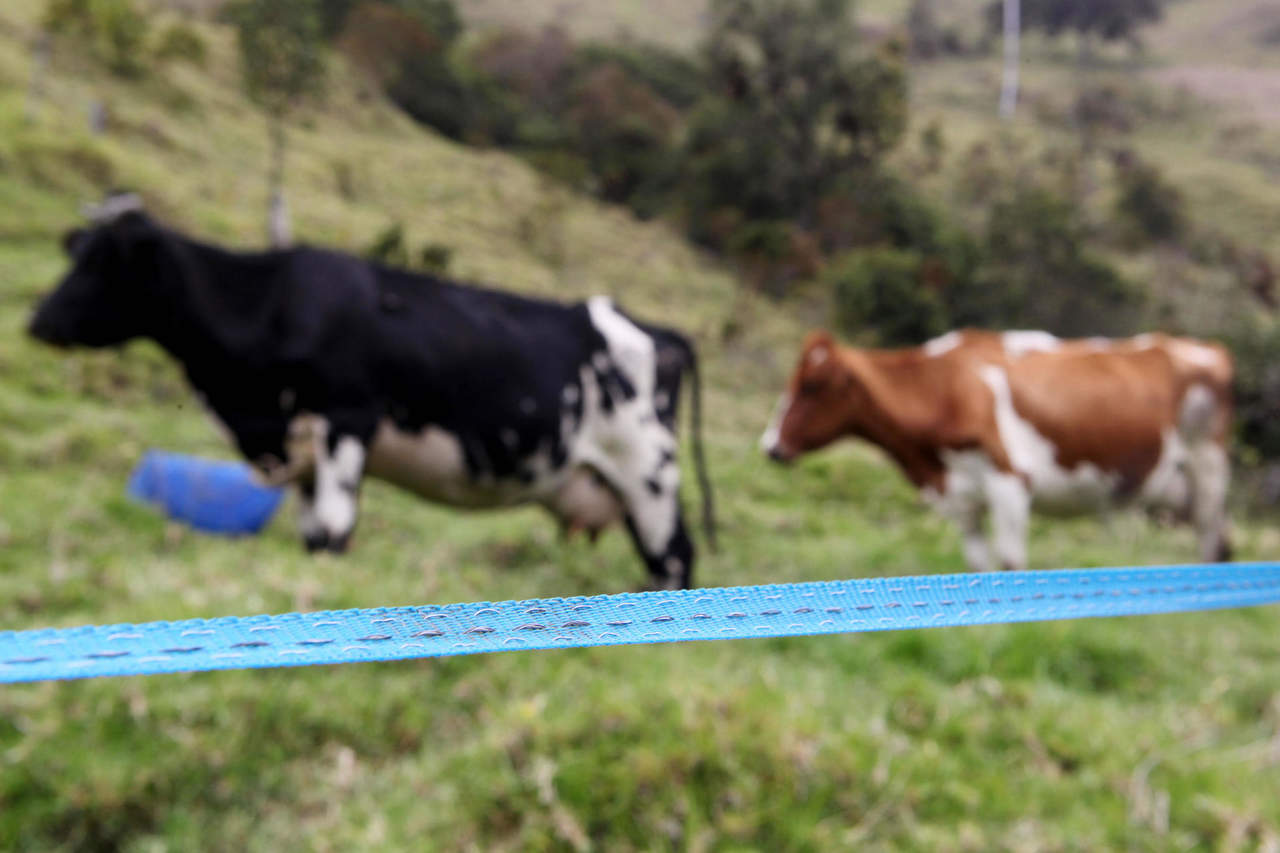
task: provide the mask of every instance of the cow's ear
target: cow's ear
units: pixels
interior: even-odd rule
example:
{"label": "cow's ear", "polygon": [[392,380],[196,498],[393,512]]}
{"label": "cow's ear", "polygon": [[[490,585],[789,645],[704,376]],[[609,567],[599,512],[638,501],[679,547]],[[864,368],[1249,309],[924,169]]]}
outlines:
{"label": "cow's ear", "polygon": [[82,228],[73,228],[65,232],[61,240],[61,243],[64,251],[69,257],[74,257],[86,239],[88,234],[87,230]]}
{"label": "cow's ear", "polygon": [[153,223],[146,213],[140,210],[132,209],[134,210],[128,210],[118,216],[114,221],[113,225],[122,230],[133,230],[147,228],[151,228]]}
{"label": "cow's ear", "polygon": [[120,215],[111,225],[112,232],[126,260],[130,259],[141,250],[156,243],[160,233],[150,218],[142,211],[129,211]]}

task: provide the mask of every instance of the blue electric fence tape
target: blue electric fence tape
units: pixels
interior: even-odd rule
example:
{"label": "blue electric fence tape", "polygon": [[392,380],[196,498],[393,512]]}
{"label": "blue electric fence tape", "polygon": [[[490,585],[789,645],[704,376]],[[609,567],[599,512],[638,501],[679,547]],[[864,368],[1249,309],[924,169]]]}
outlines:
{"label": "blue electric fence tape", "polygon": [[1164,613],[1250,606],[1280,602],[1280,563],[1232,564],[919,576],[518,601],[386,608],[107,626],[0,632],[0,683],[213,670],[382,661],[517,650],[826,634]]}

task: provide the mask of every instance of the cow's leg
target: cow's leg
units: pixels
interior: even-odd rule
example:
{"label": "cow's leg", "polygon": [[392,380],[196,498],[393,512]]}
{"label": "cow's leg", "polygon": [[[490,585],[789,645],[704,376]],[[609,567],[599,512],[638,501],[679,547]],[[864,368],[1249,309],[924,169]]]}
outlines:
{"label": "cow's leg", "polygon": [[345,551],[355,527],[358,514],[358,493],[366,455],[365,444],[352,434],[336,433],[332,439],[326,423],[325,428],[314,430],[314,469],[310,478],[299,481],[300,529],[308,551],[326,550],[339,553]]}
{"label": "cow's leg", "polygon": [[1201,560],[1227,562],[1232,556],[1227,529],[1226,504],[1230,475],[1230,466],[1225,449],[1217,443],[1205,440],[1191,449],[1187,472],[1191,482],[1193,520],[1199,541]]}
{"label": "cow's leg", "polygon": [[688,588],[692,584],[693,546],[686,527],[679,498],[680,473],[675,454],[675,437],[654,420],[637,427],[614,432],[603,441],[593,466],[609,485],[622,504],[628,528],[656,587],[664,589]]}
{"label": "cow's leg", "polygon": [[316,499],[316,486],[314,472],[309,472],[304,476],[299,478],[296,484],[298,511],[298,528],[308,552],[313,552],[325,547],[327,540],[315,511]]}
{"label": "cow's leg", "polygon": [[995,471],[986,478],[986,493],[991,515],[995,557],[1000,568],[1007,570],[1024,570],[1027,565],[1027,543],[1031,498],[1029,488],[1022,478],[1014,473]]}
{"label": "cow's leg", "polygon": [[954,518],[961,533],[964,558],[969,570],[977,572],[986,572],[992,570],[992,555],[986,531],[987,508],[979,500],[968,501],[956,511]]}
{"label": "cow's leg", "polygon": [[961,534],[964,559],[968,568],[975,572],[987,572],[993,569],[992,555],[986,530],[988,498],[985,487],[985,478],[990,469],[987,458],[970,455],[953,455],[948,459],[946,474],[937,485],[928,486],[921,491],[924,501],[943,517],[955,523]]}
{"label": "cow's leg", "polygon": [[694,551],[691,539],[686,529],[682,509],[674,499],[674,522],[669,535],[663,538],[654,539],[655,530],[651,519],[646,521],[643,511],[639,514],[628,514],[626,521],[634,543],[645,563],[655,588],[666,590],[685,589],[691,587]]}

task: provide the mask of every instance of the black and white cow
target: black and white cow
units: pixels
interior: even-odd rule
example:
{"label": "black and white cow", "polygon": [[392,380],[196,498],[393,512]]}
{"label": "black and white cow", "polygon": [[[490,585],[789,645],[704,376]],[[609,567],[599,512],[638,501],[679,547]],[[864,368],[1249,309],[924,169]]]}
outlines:
{"label": "black and white cow", "polygon": [[629,318],[606,297],[566,306],[389,268],[341,253],[310,248],[254,253],[235,253],[193,240],[159,225],[137,208],[114,211],[109,221],[67,234],[64,244],[75,264],[31,319],[30,334],[52,345],[106,347],[139,337],[153,338],[182,364],[190,381],[247,459],[273,484],[298,484],[301,532],[309,549],[345,550],[357,522],[359,482],[366,472],[435,501],[471,509],[540,503],[559,518],[566,531],[595,534],[615,521],[624,520],[657,586],[670,589],[690,586],[694,551],[679,501],[676,417],[681,380],[687,371],[692,378],[695,455],[709,540],[714,537],[710,495],[700,444],[698,377],[694,349],[683,336]]}

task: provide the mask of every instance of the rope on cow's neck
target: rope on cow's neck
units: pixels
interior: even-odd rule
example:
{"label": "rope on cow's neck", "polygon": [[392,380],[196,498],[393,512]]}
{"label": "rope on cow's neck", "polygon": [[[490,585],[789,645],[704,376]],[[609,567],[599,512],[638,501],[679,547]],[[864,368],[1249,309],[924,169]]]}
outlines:
{"label": "rope on cow's neck", "polygon": [[370,609],[7,632],[0,633],[0,683],[213,670],[397,660],[503,651],[844,633],[1167,613],[1280,603],[1280,562],[1251,563],[917,576],[501,602]]}

